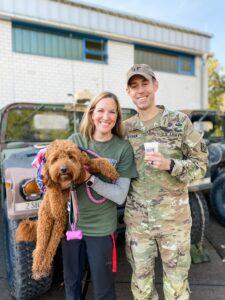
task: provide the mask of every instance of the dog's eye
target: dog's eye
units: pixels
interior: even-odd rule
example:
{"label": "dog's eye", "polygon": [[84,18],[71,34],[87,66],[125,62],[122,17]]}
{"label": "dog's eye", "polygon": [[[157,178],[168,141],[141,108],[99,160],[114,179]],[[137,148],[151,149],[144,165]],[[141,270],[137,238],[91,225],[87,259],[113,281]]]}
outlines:
{"label": "dog's eye", "polygon": [[70,160],[75,160],[74,156],[70,155],[68,156]]}
{"label": "dog's eye", "polygon": [[51,164],[55,163],[57,160],[57,158],[55,157],[51,159]]}

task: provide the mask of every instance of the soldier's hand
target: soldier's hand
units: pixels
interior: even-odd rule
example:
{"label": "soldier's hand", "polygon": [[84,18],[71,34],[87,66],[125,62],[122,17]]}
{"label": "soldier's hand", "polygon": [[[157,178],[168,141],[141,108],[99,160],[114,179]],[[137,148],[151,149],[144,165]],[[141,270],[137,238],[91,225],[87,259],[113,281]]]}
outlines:
{"label": "soldier's hand", "polygon": [[166,158],[159,152],[150,152],[145,154],[145,161],[154,168],[160,170],[164,170],[166,171],[170,169],[170,160]]}

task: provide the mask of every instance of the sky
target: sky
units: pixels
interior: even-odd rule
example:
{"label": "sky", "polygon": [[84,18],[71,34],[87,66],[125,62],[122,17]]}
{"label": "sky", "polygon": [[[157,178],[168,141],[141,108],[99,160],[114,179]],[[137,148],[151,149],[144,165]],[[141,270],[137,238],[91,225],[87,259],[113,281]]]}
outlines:
{"label": "sky", "polygon": [[84,2],[101,6],[107,8],[111,8],[122,12],[126,12],[137,15],[164,22],[187,27],[193,29],[205,32],[213,35],[211,42],[210,52],[219,60],[221,67],[224,68],[223,73],[225,73],[225,1],[223,0],[169,0],[127,0],[87,0],[82,2]]}

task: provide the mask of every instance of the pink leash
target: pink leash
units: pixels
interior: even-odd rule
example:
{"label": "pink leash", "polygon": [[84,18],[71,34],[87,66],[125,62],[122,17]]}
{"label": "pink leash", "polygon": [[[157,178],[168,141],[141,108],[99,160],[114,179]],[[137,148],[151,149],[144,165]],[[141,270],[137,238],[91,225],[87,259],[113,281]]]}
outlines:
{"label": "pink leash", "polygon": [[[73,208],[73,214],[74,218],[73,223],[70,219],[70,224],[71,230],[69,230],[66,232],[66,236],[68,242],[70,240],[74,240],[78,239],[79,240],[83,238],[83,235],[82,230],[76,229],[76,227],[78,220],[79,215],[78,202],[77,194],[76,190],[72,190],[71,193],[71,200]],[[70,209],[71,211],[71,206]],[[70,215],[70,212],[69,213]]]}
{"label": "pink leash", "polygon": [[[107,199],[104,197],[103,197],[98,200],[93,197],[95,196],[93,196],[90,188],[87,184],[86,182],[85,186],[86,184],[86,192],[88,196],[88,197],[91,201],[92,202],[98,205],[98,204],[102,204],[106,202]],[[95,157],[100,157],[100,155],[99,155],[95,152],[91,150],[87,149],[83,150],[85,149],[82,150],[89,154]]]}
{"label": "pink leash", "polygon": [[[111,235],[113,248],[112,249],[112,271],[113,273],[117,272],[117,253],[115,233],[112,233]],[[90,187],[89,187],[86,182],[86,191],[88,196],[91,201],[92,202],[96,204],[103,204],[106,200],[105,196],[98,200],[94,198],[91,192],[91,191]],[[97,153],[91,150],[88,149],[84,150],[84,151],[94,156],[95,157],[101,157]]]}
{"label": "pink leash", "polygon": [[[71,230],[66,231],[66,235],[67,241],[72,240],[80,240],[84,237],[83,236],[82,230],[76,229],[76,225],[77,225],[79,215],[78,200],[76,190],[72,190],[71,193],[71,197],[73,208],[74,222],[72,223],[71,221],[70,224]],[[115,233],[112,233],[111,235],[113,248],[112,249],[112,271],[113,273],[117,272],[117,255],[116,242]]]}

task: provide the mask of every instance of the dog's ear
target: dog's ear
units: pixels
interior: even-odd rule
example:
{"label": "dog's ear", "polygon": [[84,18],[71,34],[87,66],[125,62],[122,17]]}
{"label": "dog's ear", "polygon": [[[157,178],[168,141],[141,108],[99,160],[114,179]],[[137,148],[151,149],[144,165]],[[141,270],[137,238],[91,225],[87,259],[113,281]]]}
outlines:
{"label": "dog's ear", "polygon": [[53,185],[53,181],[51,179],[48,168],[48,164],[46,163],[43,167],[42,172],[42,176],[43,184],[47,187],[51,187]]}
{"label": "dog's ear", "polygon": [[84,169],[88,168],[90,160],[90,159],[86,152],[82,151],[80,151],[80,155],[78,156],[80,156],[79,160],[81,164],[80,175],[76,182],[76,184],[83,184],[81,183],[85,182],[86,176],[86,170]]}
{"label": "dog's ear", "polygon": [[80,175],[78,179],[76,180],[76,184],[79,184],[77,185],[84,183],[86,178],[86,172],[84,167],[82,167],[80,171]]}

